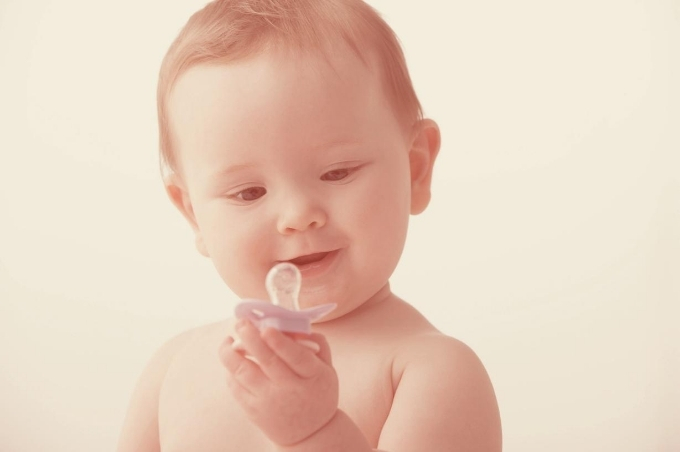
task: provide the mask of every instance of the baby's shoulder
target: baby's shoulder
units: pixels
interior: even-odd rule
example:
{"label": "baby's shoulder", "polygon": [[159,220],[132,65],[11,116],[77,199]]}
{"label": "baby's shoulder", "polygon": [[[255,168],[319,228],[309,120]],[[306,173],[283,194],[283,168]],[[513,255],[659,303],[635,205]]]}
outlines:
{"label": "baby's shoulder", "polygon": [[213,323],[208,325],[195,326],[176,334],[168,339],[158,347],[149,360],[144,373],[155,375],[158,382],[161,382],[165,373],[177,356],[186,348],[210,332],[214,327]]}
{"label": "baby's shoulder", "polygon": [[[384,314],[386,321],[382,322],[383,326],[374,328],[380,335],[393,341],[394,349],[394,358],[396,367],[404,369],[408,366],[435,366],[445,364],[455,365],[476,359],[476,355],[470,347],[462,341],[441,332],[435,327],[418,311],[414,307],[399,299],[397,299],[388,306],[389,310]],[[383,329],[389,330],[389,334],[384,334]]]}
{"label": "baby's shoulder", "polygon": [[234,323],[231,319],[229,319],[192,327],[177,334],[166,341],[156,352],[157,355],[168,355],[171,361],[186,351],[192,353],[191,349],[195,347],[204,347],[206,343],[210,343],[223,340]]}
{"label": "baby's shoulder", "polygon": [[228,324],[227,320],[203,325],[195,326],[176,334],[168,339],[154,352],[149,360],[143,373],[143,379],[151,380],[152,384],[159,386],[163,383],[164,377],[168,370],[181,355],[187,353],[193,353],[192,350],[203,345],[213,337],[217,337],[217,333],[220,329],[224,330]]}
{"label": "baby's shoulder", "polygon": [[394,358],[394,367],[396,381],[400,381],[402,376],[407,372],[418,375],[433,375],[444,376],[448,379],[456,375],[462,377],[466,376],[486,377],[486,372],[480,359],[471,347],[462,341],[433,329],[411,335],[407,340],[402,342]]}
{"label": "baby's shoulder", "polygon": [[182,351],[199,338],[208,334],[216,328],[215,324],[194,327],[175,335],[163,343],[152,355],[139,376],[130,401],[119,440],[118,451],[134,450],[159,450],[158,411],[160,392],[169,368]]}
{"label": "baby's shoulder", "polygon": [[[381,432],[381,443],[388,450],[396,449],[403,441],[405,431],[410,431],[411,440],[429,446],[421,450],[443,450],[444,445],[463,450],[501,450],[500,417],[493,387],[484,366],[475,352],[464,342],[436,331],[424,331],[410,336],[402,343],[394,360],[392,387],[395,395],[390,412],[390,419]],[[413,423],[415,418],[423,421]],[[429,422],[424,419],[437,421]]]}
{"label": "baby's shoulder", "polygon": [[406,357],[415,358],[422,356],[432,356],[434,355],[442,357],[454,358],[463,354],[472,352],[472,349],[462,341],[453,337],[447,335],[435,329],[432,329],[413,334],[409,339],[402,347],[402,352]]}

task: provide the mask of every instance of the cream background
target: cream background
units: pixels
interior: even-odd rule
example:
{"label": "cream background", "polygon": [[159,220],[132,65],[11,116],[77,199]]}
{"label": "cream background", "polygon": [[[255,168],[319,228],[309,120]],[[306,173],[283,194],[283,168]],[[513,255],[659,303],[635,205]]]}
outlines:
{"label": "cream background", "polygon": [[[392,280],[395,291],[424,312],[440,329],[471,344],[484,361],[495,384],[503,421],[505,451],[680,451],[680,336],[677,330],[680,295],[680,85],[680,5],[677,0],[577,0],[568,2],[502,1],[467,2],[372,0],[402,39],[416,87],[427,114],[440,122],[444,143],[434,179],[432,208],[413,220],[405,254]],[[134,382],[149,356],[167,338],[189,327],[225,317],[236,301],[219,280],[210,263],[194,251],[189,228],[164,197],[156,165],[155,83],[161,57],[182,24],[204,1],[168,1],[1,0],[0,17],[0,451],[112,451]]]}

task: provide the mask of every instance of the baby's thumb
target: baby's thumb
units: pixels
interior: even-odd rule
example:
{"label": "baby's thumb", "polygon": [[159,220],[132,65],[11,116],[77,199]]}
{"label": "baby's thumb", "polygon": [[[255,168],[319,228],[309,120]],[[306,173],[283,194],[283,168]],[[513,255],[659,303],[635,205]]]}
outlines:
{"label": "baby's thumb", "polygon": [[323,362],[331,366],[332,366],[332,362],[331,353],[330,347],[324,335],[317,333],[313,333],[306,339],[312,341],[317,344],[318,344],[319,348],[317,355]]}

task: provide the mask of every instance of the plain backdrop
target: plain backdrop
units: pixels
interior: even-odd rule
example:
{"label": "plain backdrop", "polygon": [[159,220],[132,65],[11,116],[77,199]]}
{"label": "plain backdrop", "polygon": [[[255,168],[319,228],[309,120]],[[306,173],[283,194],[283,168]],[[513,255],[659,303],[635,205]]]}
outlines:
{"label": "plain backdrop", "polygon": [[[401,38],[416,89],[428,115],[440,123],[444,142],[435,171],[432,206],[413,220],[403,258],[392,279],[393,290],[421,310],[440,330],[469,344],[484,362],[495,385],[503,422],[505,451],[680,452],[680,310],[680,3],[676,0],[469,1],[417,0],[372,0]],[[155,91],[160,60],[182,25],[205,1],[0,0],[0,451],[113,451],[134,383],[151,353],[170,337],[190,327],[226,318],[237,301],[208,261],[194,250],[191,230],[165,197],[158,171]]]}

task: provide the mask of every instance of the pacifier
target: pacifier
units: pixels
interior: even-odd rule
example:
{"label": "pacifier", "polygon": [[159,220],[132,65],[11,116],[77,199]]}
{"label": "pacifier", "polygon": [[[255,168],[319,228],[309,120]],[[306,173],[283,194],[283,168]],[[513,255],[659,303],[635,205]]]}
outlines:
{"label": "pacifier", "polygon": [[274,328],[283,332],[311,334],[311,323],[323,317],[335,309],[337,305],[333,303],[325,304],[301,310],[298,301],[302,278],[299,269],[291,263],[283,262],[272,267],[266,276],[265,285],[270,298],[271,302],[257,299],[244,299],[235,306],[235,317],[239,319],[247,319],[261,331],[268,327]]}

